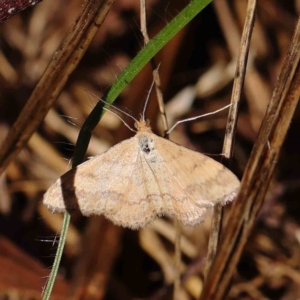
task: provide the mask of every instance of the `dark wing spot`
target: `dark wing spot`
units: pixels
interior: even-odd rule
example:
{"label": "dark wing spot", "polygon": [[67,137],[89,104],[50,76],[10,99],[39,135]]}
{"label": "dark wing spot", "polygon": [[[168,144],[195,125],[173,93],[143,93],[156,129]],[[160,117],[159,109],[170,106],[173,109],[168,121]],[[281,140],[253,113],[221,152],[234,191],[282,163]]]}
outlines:
{"label": "dark wing spot", "polygon": [[154,149],[152,144],[153,142],[154,141],[150,138],[149,140],[147,137],[142,137],[139,141],[139,145],[141,150],[146,154],[148,154]]}
{"label": "dark wing spot", "polygon": [[149,154],[151,150],[150,151],[149,144],[144,144],[142,148],[142,151],[147,154]]}

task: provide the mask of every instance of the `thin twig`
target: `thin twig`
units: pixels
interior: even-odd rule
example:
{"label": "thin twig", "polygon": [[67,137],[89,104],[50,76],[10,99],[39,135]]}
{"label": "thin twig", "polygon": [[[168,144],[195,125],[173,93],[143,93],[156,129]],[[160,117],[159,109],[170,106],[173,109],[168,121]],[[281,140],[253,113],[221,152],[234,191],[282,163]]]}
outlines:
{"label": "thin twig", "polygon": [[[241,40],[240,50],[237,62],[236,73],[231,100],[231,104],[228,117],[224,141],[222,154],[225,159],[228,160],[232,158],[234,147],[234,141],[238,117],[238,110],[242,89],[244,82],[246,69],[249,50],[251,37],[254,25],[256,5],[256,0],[250,0],[248,3],[247,14]],[[223,209],[221,205],[217,204],[214,209],[212,220],[211,233],[208,247],[207,262],[205,268],[205,277],[206,277],[216,254],[220,238],[221,233]]]}
{"label": "thin twig", "polygon": [[147,30],[146,12],[146,7],[145,0],[140,0],[140,26],[142,34],[144,39],[144,43],[145,45],[150,41]]}
{"label": "thin twig", "polygon": [[223,214],[223,209],[222,205],[218,204],[217,203],[214,207],[212,219],[211,224],[209,240],[205,266],[204,271],[204,275],[205,281],[211,266],[215,258],[220,239]]}

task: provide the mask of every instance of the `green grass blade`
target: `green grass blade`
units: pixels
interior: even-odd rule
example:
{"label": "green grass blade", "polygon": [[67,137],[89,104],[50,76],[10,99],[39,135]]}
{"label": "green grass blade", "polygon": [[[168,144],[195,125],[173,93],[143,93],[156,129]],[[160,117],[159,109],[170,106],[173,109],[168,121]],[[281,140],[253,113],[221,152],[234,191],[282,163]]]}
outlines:
{"label": "green grass blade", "polygon": [[59,267],[64,248],[66,238],[70,221],[71,216],[67,211],[64,215],[63,225],[62,228],[58,247],[54,261],[52,268],[43,296],[43,300],[47,300],[50,299],[51,294],[55,281]]}

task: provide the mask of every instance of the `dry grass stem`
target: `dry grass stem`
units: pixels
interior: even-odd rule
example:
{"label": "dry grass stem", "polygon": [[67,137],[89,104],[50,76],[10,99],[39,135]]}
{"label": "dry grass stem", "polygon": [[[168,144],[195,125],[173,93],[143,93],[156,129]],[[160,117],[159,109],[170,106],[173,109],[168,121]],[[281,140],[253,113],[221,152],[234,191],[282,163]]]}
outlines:
{"label": "dry grass stem", "polygon": [[[232,104],[230,108],[227,122],[222,154],[227,161],[232,158],[234,149],[234,143],[237,125],[239,105],[245,78],[248,57],[255,16],[256,8],[256,1],[252,0],[248,2],[247,15],[245,22],[240,44],[240,50],[237,59],[237,63],[231,99]],[[223,209],[221,205],[215,205],[212,221],[211,235],[209,241],[208,247],[207,262],[205,270],[205,275],[206,277],[216,255],[221,233]],[[221,5],[223,7],[224,3],[221,4],[221,1],[216,1],[215,6]],[[218,15],[223,15],[223,11],[222,13]]]}

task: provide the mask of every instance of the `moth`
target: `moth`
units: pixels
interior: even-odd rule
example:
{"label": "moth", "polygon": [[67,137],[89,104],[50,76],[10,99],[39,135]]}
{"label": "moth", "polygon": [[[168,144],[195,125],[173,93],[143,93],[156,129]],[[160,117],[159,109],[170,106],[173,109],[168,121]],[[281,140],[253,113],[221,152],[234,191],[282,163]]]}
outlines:
{"label": "moth", "polygon": [[137,229],[145,226],[158,216],[166,215],[179,220],[185,225],[194,226],[202,222],[208,209],[218,203],[225,204],[231,201],[236,197],[240,184],[238,178],[228,169],[214,160],[202,154],[179,145],[154,134],[144,118],[135,122],[137,133],[133,137],[123,141],[101,154],[70,170],[60,177],[47,191],[44,196],[43,202],[49,210],[55,213],[62,213],[66,211],[79,210],[84,216],[97,215],[103,215],[117,225]]}

